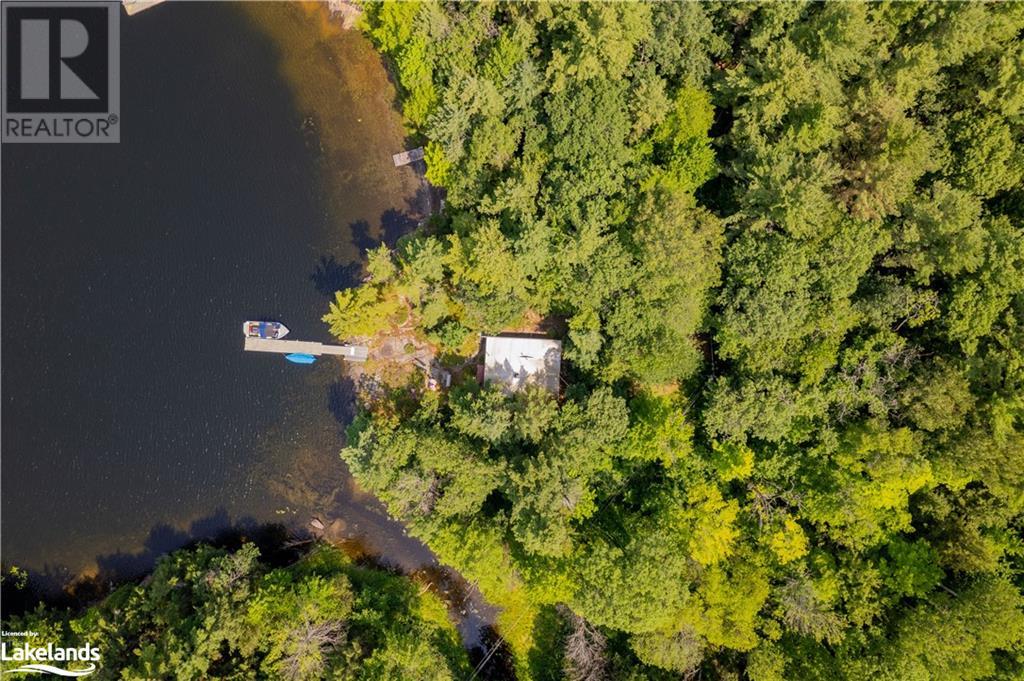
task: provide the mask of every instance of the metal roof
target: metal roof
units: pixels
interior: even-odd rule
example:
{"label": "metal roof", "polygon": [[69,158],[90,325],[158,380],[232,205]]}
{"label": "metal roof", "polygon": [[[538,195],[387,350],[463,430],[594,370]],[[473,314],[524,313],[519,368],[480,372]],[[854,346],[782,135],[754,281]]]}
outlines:
{"label": "metal roof", "polygon": [[502,383],[511,390],[517,390],[528,384],[539,384],[557,395],[559,388],[561,353],[561,342],[543,337],[493,336],[484,336],[484,380]]}

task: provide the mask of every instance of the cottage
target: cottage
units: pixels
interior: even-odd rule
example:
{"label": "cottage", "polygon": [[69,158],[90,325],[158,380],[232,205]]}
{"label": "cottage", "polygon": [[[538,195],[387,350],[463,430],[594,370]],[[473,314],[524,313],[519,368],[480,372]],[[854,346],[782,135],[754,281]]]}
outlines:
{"label": "cottage", "polygon": [[505,386],[508,391],[515,391],[526,385],[541,385],[554,394],[559,394],[561,355],[561,342],[540,336],[484,336],[484,352],[483,380],[496,382]]}

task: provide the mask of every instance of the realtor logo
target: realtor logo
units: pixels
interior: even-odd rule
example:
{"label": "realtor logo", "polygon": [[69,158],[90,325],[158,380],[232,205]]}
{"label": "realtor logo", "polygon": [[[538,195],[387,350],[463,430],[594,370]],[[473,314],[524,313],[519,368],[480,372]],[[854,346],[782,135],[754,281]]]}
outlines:
{"label": "realtor logo", "polygon": [[11,0],[2,3],[3,66],[2,71],[2,142],[118,142],[120,137],[119,46],[120,2],[36,2]]}

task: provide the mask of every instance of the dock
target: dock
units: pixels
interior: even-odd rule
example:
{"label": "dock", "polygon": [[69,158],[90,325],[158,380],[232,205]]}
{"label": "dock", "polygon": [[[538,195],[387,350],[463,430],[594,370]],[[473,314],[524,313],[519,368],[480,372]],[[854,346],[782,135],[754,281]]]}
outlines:
{"label": "dock", "polygon": [[420,147],[402,152],[393,155],[393,162],[396,167],[407,165],[414,162],[422,160],[425,152],[423,147]]}
{"label": "dock", "polygon": [[122,0],[122,4],[128,16],[131,16],[162,3],[166,0]]}
{"label": "dock", "polygon": [[364,346],[336,345],[331,345],[310,341],[264,339],[253,337],[245,337],[244,351],[286,354],[298,353],[317,356],[324,355],[342,356],[346,361],[359,362],[367,361],[368,354],[368,348]]}

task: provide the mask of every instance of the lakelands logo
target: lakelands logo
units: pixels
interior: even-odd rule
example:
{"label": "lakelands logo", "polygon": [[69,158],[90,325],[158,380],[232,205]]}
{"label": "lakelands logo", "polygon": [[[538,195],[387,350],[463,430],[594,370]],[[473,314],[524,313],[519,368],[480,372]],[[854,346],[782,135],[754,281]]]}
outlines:
{"label": "lakelands logo", "polygon": [[[100,650],[88,643],[80,647],[62,647],[51,644],[44,646],[34,646],[28,643],[15,644],[9,645],[5,642],[0,644],[0,659],[3,663],[1,675],[20,673],[34,674],[43,673],[65,677],[83,677],[94,673],[101,658]],[[8,668],[8,663],[14,662],[17,666],[13,668]],[[61,663],[59,666],[49,663]],[[87,667],[82,665],[88,663]]]}
{"label": "lakelands logo", "polygon": [[5,0],[2,4],[2,33],[4,44],[2,51],[2,142],[118,142],[120,137],[119,46],[120,2],[62,2]]}

